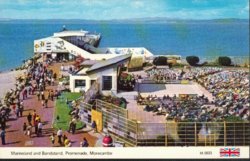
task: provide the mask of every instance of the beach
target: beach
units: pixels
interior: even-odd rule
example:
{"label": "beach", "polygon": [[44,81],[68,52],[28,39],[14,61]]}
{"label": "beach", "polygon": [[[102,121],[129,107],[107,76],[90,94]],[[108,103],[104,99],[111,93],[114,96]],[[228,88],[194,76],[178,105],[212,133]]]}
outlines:
{"label": "beach", "polygon": [[10,89],[14,89],[15,88],[16,78],[17,77],[23,74],[24,74],[25,70],[18,70],[16,71],[11,71],[0,73],[0,99],[2,100],[5,96],[5,95]]}

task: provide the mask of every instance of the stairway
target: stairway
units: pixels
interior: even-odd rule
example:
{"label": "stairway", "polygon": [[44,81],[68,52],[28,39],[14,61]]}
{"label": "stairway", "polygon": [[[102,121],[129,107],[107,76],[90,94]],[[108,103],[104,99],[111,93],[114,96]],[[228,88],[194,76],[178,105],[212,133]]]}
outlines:
{"label": "stairway", "polygon": [[84,102],[87,103],[92,99],[90,98],[94,98],[98,92],[99,90],[99,84],[97,79],[96,83],[95,81],[87,91],[84,96]]}
{"label": "stairway", "polygon": [[[75,56],[79,56],[79,55],[86,59],[97,60],[109,59],[114,57],[118,55],[114,54],[104,54],[106,53],[102,54],[97,53],[99,54],[93,54],[73,44],[69,42],[64,40],[61,38],[57,37],[55,41],[57,42],[56,45],[57,48],[60,49],[66,50],[71,54]],[[95,49],[93,49],[94,47],[90,48],[93,50]]]}

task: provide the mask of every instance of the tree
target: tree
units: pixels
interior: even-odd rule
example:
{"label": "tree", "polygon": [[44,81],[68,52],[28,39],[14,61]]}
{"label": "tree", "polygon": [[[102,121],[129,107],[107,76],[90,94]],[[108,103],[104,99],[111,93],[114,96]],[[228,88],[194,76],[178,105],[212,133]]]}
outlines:
{"label": "tree", "polygon": [[219,57],[218,60],[219,64],[223,66],[230,66],[232,62],[231,63],[231,58],[230,58],[226,56],[222,57]]}
{"label": "tree", "polygon": [[193,66],[197,66],[197,65],[199,62],[199,57],[195,56],[188,56],[186,57],[186,61],[187,61],[189,65]]}
{"label": "tree", "polygon": [[156,57],[153,61],[153,64],[156,65],[167,65],[167,57],[162,56],[158,56],[160,57]]}

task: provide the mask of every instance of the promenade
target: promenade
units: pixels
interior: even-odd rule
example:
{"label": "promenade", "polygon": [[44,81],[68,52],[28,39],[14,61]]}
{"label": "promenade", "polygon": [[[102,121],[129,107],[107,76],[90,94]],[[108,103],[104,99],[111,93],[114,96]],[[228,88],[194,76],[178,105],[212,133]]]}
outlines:
{"label": "promenade", "polygon": [[[53,132],[56,134],[57,130],[53,128],[52,124],[53,122],[53,115],[55,107],[55,101],[48,100],[48,108],[42,107],[41,101],[38,100],[36,95],[28,95],[28,98],[24,100],[24,109],[23,116],[16,119],[15,115],[12,110],[9,121],[5,124],[7,125],[6,130],[6,144],[4,147],[52,147],[50,137]],[[94,134],[90,128],[86,128],[77,131],[74,135],[65,131],[62,132],[68,137],[71,142],[72,147],[79,147],[81,142],[84,136],[88,140],[90,148],[91,147],[95,146],[97,139],[101,137],[100,134]],[[28,123],[27,119],[27,115],[34,112],[34,109],[41,118],[43,125],[42,136],[38,137],[34,133],[34,126],[32,129],[32,133],[31,137],[24,134],[23,130],[23,126],[24,122]],[[57,73],[57,75],[60,75],[60,68],[61,64],[58,63],[48,67]],[[57,89],[58,82],[57,80],[54,86],[46,86],[46,89],[53,89],[53,90]],[[56,140],[54,146],[61,146],[57,142],[57,137],[55,136]],[[0,147],[3,147],[1,144]]]}

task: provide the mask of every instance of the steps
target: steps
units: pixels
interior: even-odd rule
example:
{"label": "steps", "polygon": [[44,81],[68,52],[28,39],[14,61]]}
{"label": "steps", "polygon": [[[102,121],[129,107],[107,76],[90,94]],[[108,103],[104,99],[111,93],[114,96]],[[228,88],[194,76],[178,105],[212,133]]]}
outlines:
{"label": "steps", "polygon": [[87,103],[91,100],[92,97],[93,99],[98,92],[99,90],[99,86],[98,79],[97,81],[93,83],[89,89],[87,91],[84,96],[84,102]]}
{"label": "steps", "polygon": [[61,38],[57,37],[58,38],[55,38],[56,43],[57,42],[56,46],[61,49],[67,50],[69,53],[75,56],[79,56],[79,55],[86,59],[97,60],[109,59],[118,56],[115,54],[93,54],[87,51],[86,51],[75,45],[70,43],[71,42],[66,41]]}

